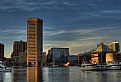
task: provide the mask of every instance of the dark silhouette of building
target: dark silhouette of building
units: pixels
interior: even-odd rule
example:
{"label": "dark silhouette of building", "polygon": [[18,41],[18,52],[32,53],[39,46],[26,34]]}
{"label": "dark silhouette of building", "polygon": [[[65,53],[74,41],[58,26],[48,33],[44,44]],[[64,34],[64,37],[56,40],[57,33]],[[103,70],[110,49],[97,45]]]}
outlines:
{"label": "dark silhouette of building", "polygon": [[11,55],[13,56],[11,56],[15,63],[19,63],[19,56],[20,52],[26,52],[27,48],[27,42],[25,42],[21,40],[19,41],[14,41],[13,44],[13,53]]}
{"label": "dark silhouette of building", "polygon": [[69,59],[69,63],[71,66],[75,66],[78,65],[78,55],[70,55],[68,59]]}
{"label": "dark silhouette of building", "polygon": [[62,65],[68,62],[69,52],[69,48],[51,48],[48,52],[48,54],[47,61],[53,65]]}
{"label": "dark silhouette of building", "polygon": [[4,58],[4,44],[0,43],[0,60],[3,60]]}

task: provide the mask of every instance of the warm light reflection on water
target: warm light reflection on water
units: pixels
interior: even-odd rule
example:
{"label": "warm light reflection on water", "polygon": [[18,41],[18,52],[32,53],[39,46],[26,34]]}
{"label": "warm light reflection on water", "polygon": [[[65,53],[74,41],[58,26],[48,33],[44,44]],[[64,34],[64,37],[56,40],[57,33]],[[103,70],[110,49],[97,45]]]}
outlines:
{"label": "warm light reflection on water", "polygon": [[46,67],[42,68],[30,67],[26,68],[14,68],[12,72],[0,72],[0,82],[121,82],[121,73],[120,69],[118,72],[118,70],[106,71],[100,72],[102,71],[82,71],[78,68],[80,67],[56,67],[50,68]]}
{"label": "warm light reflection on water", "polygon": [[27,67],[27,82],[42,82],[42,69],[37,67]]}

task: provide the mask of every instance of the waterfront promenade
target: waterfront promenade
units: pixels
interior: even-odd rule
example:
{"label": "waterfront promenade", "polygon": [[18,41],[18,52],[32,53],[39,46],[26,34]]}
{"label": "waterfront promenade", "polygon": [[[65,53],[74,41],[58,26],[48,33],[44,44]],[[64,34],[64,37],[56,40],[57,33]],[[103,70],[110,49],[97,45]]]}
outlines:
{"label": "waterfront promenade", "polygon": [[55,68],[44,67],[41,69],[37,70],[37,68],[31,68],[33,67],[25,68],[14,68],[12,72],[0,72],[0,82],[121,82],[121,70],[117,70],[103,71],[82,71],[78,68],[80,67],[72,66],[74,67],[53,67]]}

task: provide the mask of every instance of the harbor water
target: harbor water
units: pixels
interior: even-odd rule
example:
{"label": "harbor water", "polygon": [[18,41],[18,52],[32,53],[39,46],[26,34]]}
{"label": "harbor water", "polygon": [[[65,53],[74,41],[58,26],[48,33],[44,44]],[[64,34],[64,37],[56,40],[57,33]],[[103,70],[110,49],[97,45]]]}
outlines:
{"label": "harbor water", "polygon": [[117,70],[101,71],[81,71],[78,66],[74,66],[70,67],[48,67],[38,68],[34,67],[22,68],[14,68],[13,67],[12,72],[0,72],[0,82],[121,82],[121,70]]}

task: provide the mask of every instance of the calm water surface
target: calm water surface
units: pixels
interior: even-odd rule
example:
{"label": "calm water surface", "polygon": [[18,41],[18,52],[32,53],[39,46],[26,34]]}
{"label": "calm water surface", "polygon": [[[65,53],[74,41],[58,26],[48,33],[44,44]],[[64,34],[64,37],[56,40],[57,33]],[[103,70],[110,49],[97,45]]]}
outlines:
{"label": "calm water surface", "polygon": [[102,71],[104,72],[98,71],[82,71],[78,68],[80,67],[57,67],[51,68],[45,67],[41,69],[39,68],[30,67],[28,68],[15,68],[11,71],[13,72],[0,72],[0,82],[121,82],[121,71],[116,70],[114,71]]}

